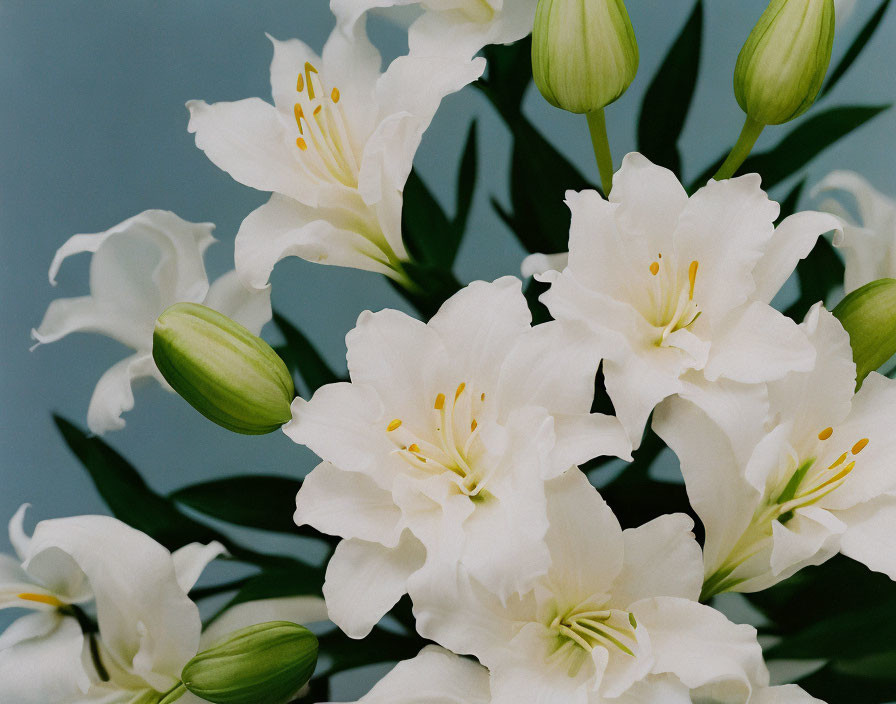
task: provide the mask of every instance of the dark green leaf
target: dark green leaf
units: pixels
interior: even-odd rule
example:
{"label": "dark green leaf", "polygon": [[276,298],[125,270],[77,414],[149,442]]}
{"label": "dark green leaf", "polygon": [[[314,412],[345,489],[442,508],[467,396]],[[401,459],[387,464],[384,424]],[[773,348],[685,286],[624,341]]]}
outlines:
{"label": "dark green leaf", "polygon": [[532,80],[531,49],[531,36],[510,45],[489,45],[483,52],[488,63],[488,75],[476,84],[487,96],[507,122],[513,122],[520,113],[522,101],[526,91]]}
{"label": "dark green leaf", "polygon": [[278,476],[244,475],[224,478],[187,486],[172,493],[170,498],[208,516],[238,525],[265,530],[295,534],[299,531],[292,518],[295,508],[295,497],[301,485],[301,480]]}
{"label": "dark green leaf", "polygon": [[273,318],[275,324],[284,336],[289,353],[288,364],[295,368],[304,383],[306,391],[309,397],[321,386],[341,380],[339,376],[331,369],[310,341],[301,331],[278,312],[274,311]]}
{"label": "dark green leaf", "polygon": [[548,290],[549,284],[538,281],[532,278],[525,287],[524,293],[532,315],[532,324],[537,325],[552,319],[549,312],[546,307],[539,299],[540,295]]}
{"label": "dark green leaf", "polygon": [[477,126],[475,120],[471,125],[458,172],[457,197],[455,216],[452,225],[454,231],[453,248],[451,252],[450,263],[453,264],[459,246],[466,228],[476,184],[478,168],[478,147]]}
{"label": "dark green leaf", "polygon": [[[816,156],[830,146],[890,107],[889,105],[873,106],[851,106],[837,107],[812,115],[798,124],[773,149],[748,157],[737,173],[758,173],[762,176],[763,188],[769,190],[790,176],[798,172]],[[713,175],[724,160],[724,155],[690,185],[691,191],[703,186]]]}
{"label": "dark green leaf", "polygon": [[786,315],[799,322],[816,302],[825,300],[834,288],[843,284],[844,266],[842,261],[829,241],[821,236],[808,256],[799,262],[796,269],[800,284],[800,298],[785,311]]}
{"label": "dark green leaf", "polygon": [[216,540],[224,545],[233,558],[260,565],[287,565],[294,570],[311,569],[300,561],[289,558],[259,553],[241,546],[226,536],[182,513],[170,499],[155,492],[146,484],[135,468],[118,453],[97,437],[89,437],[76,426],[63,418],[54,415],[54,420],[68,446],[85,467],[98,491],[116,518],[145,533],[170,550],[174,550],[192,542],[206,543]]}
{"label": "dark green leaf", "polygon": [[795,213],[806,184],[806,178],[796,184],[780,203],[780,210],[776,225],[791,215]]}
{"label": "dark green leaf", "polygon": [[406,263],[404,267],[405,272],[416,287],[413,292],[391,280],[392,287],[403,296],[426,319],[434,315],[444,302],[460,289],[461,285],[451,272],[442,268],[429,265],[413,263]]}
{"label": "dark green leaf", "polygon": [[237,604],[255,600],[307,595],[320,596],[324,579],[324,568],[303,565],[302,566],[282,567],[266,569],[262,572],[249,578],[229,603],[223,608],[222,612]]}
{"label": "dark green leaf", "polygon": [[835,86],[852,65],[874,34],[889,6],[891,0],[883,0],[875,12],[861,30],[838,64],[830,74],[827,82],[820,93],[819,99],[827,93]]}
{"label": "dark green leaf", "polygon": [[879,679],[868,677],[861,677],[837,671],[836,663],[831,663],[815,673],[799,681],[799,685],[812,695],[830,704],[886,704],[896,700],[896,682],[892,679]]}
{"label": "dark green leaf", "polygon": [[325,634],[319,637],[319,652],[330,659],[330,666],[322,669],[321,675],[331,676],[336,673],[355,668],[378,663],[398,661],[412,658],[428,643],[416,634],[408,635],[401,635],[376,627],[364,640],[353,640],[340,631],[336,630]]}
{"label": "dark green leaf", "polygon": [[680,176],[681,170],[681,161],[677,143],[682,131],[692,100],[699,70],[703,24],[703,0],[698,0],[690,16],[647,89],[641,108],[638,129],[638,150],[654,162],[670,169]]}

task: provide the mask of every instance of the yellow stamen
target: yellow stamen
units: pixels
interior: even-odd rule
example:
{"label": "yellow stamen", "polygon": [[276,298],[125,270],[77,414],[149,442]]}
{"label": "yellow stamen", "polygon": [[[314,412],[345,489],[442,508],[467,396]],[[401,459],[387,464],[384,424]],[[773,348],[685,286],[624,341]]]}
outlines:
{"label": "yellow stamen", "polygon": [[854,445],[851,450],[852,454],[856,455],[862,451],[869,443],[869,438],[863,438]]}
{"label": "yellow stamen", "polygon": [[463,392],[465,388],[465,383],[461,383],[457,388],[455,396],[455,400],[457,400]]}
{"label": "yellow stamen", "polygon": [[60,607],[64,605],[60,600],[53,596],[49,595],[30,593],[22,593],[18,595],[19,599],[41,603],[56,607]]}
{"label": "yellow stamen", "polygon": [[303,138],[299,137],[298,139],[297,137],[296,143],[298,147],[301,151],[307,151],[308,147],[307,144]]}
{"label": "yellow stamen", "polygon": [[388,432],[392,432],[398,428],[402,425],[402,421],[399,419],[394,419],[388,424],[387,429]]}
{"label": "yellow stamen", "polygon": [[689,284],[689,300],[693,299],[696,277],[699,263],[696,259],[690,263],[689,268],[688,274]]}
{"label": "yellow stamen", "polygon": [[317,69],[309,62],[305,62],[305,74],[308,91],[308,95],[310,99],[315,99],[315,94],[313,84],[311,78],[311,73],[318,73]]}
{"label": "yellow stamen", "polygon": [[444,406],[445,399],[445,395],[443,393],[439,393],[436,398],[434,405],[434,409],[438,410],[442,410]]}
{"label": "yellow stamen", "polygon": [[297,79],[297,86],[296,90],[300,93],[303,92],[304,88],[304,79],[303,75],[299,72]]}
{"label": "yellow stamen", "polygon": [[651,262],[649,269],[651,274],[655,276],[658,274],[659,270],[659,266],[658,262],[653,262],[652,264]]}
{"label": "yellow stamen", "polygon": [[340,99],[340,94],[341,96],[339,89],[334,87],[331,93],[331,98],[334,103],[338,103]]}
{"label": "yellow stamen", "polygon": [[478,424],[476,420],[474,418],[471,423],[471,432],[474,432],[478,426]]}
{"label": "yellow stamen", "polygon": [[834,463],[829,466],[829,469],[832,469],[843,463],[846,459],[848,455],[848,453],[843,453]]}
{"label": "yellow stamen", "polygon": [[313,115],[316,116],[322,111],[322,105],[317,105],[313,112]]}
{"label": "yellow stamen", "polygon": [[411,444],[408,448],[408,452],[409,451],[416,454],[420,453],[420,447],[415,443]]}
{"label": "yellow stamen", "polygon": [[818,439],[822,441],[826,440],[831,437],[833,433],[833,429],[831,427],[827,427],[818,434]]}
{"label": "yellow stamen", "polygon": [[483,401],[484,402],[486,395],[484,392],[481,395],[481,401]]}
{"label": "yellow stamen", "polygon": [[297,103],[294,106],[294,116],[300,132],[300,134],[304,134],[302,124],[302,120],[304,116],[303,110],[301,104]]}

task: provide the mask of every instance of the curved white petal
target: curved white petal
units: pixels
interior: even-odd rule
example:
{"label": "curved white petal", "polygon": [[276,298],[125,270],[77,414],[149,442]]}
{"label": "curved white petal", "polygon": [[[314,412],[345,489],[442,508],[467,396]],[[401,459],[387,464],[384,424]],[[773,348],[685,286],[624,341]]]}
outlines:
{"label": "curved white petal", "polygon": [[801,688],[794,684],[762,688],[754,690],[754,697],[750,700],[750,704],[825,704],[823,701],[811,696]]}
{"label": "curved white petal", "polygon": [[883,496],[882,497],[837,513],[837,517],[846,524],[846,530],[840,538],[840,550],[843,554],[864,564],[874,571],[883,573],[896,581],[896,556],[892,548],[892,537],[896,528],[896,496]]}
{"label": "curved white petal", "polygon": [[683,514],[670,514],[658,518],[637,528],[623,530],[624,552],[624,564],[613,585],[613,602],[624,611],[630,604],[645,598],[659,596],[673,596],[696,601],[699,597],[703,581],[703,559],[702,552],[692,533],[693,523],[691,518]]}
{"label": "curved white petal", "polygon": [[477,663],[460,657],[440,647],[431,645],[425,647],[416,657],[399,663],[363,697],[355,704],[487,704],[491,702],[488,671]]}
{"label": "curved white petal", "polygon": [[777,520],[772,524],[773,542],[770,564],[773,581],[760,580],[756,582],[748,582],[741,586],[746,591],[756,591],[787,578],[805,566],[821,564],[835,555],[840,547],[840,537],[847,528],[846,524],[830,513],[815,506],[809,506],[796,510],[792,519],[785,524]]}
{"label": "curved white petal", "polygon": [[264,325],[272,319],[272,313],[269,288],[262,290],[246,288],[240,280],[236,271],[234,270],[222,275],[212,283],[204,304],[241,324],[254,334],[259,335]]}
{"label": "curved white petal", "polygon": [[328,614],[325,601],[319,597],[307,596],[298,596],[256,600],[242,603],[230,608],[212,622],[202,633],[199,650],[203,650],[235,631],[258,624],[274,621],[286,621],[302,625],[328,621]]}
{"label": "curved white petal", "polygon": [[270,80],[272,96],[275,106],[281,111],[292,112],[295,101],[297,77],[304,72],[306,63],[321,66],[320,57],[305,43],[297,39],[279,40],[266,33],[273,46],[273,55],[270,70]]}
{"label": "curved white petal", "polygon": [[154,540],[115,519],[102,516],[80,516],[72,518],[43,521],[35,528],[25,569],[38,577],[53,577],[57,571],[60,554],[66,556],[88,580],[95,597],[98,621],[104,644],[120,666],[140,677],[157,690],[164,691],[176,682],[183,666],[197,651],[201,626],[197,608],[179,585],[171,554]]}
{"label": "curved white petal", "polygon": [[197,543],[191,543],[182,547],[175,551],[171,555],[177,580],[180,587],[185,593],[189,592],[196,583],[207,565],[220,556],[228,553],[222,544],[214,540],[207,544]]}
{"label": "curved white petal", "polygon": [[65,703],[77,701],[90,688],[90,679],[82,664],[82,652],[84,648],[84,636],[76,619],[63,617],[54,612],[30,614],[17,620],[0,637],[0,701],[18,704],[32,704]]}
{"label": "curved white petal", "polygon": [[26,533],[24,527],[24,518],[28,508],[30,508],[30,504],[25,503],[20,506],[10,520],[8,528],[8,532],[9,540],[19,559],[24,560],[27,553],[31,538]]}
{"label": "curved white petal", "polygon": [[144,378],[161,378],[151,355],[138,353],[118,362],[103,374],[93,392],[88,409],[87,422],[90,432],[100,435],[112,430],[119,430],[125,426],[125,422],[121,417],[123,413],[131,410],[134,406],[133,383]]}
{"label": "curved white petal", "polygon": [[404,526],[401,511],[396,505],[391,493],[382,489],[370,478],[362,474],[342,470],[324,461],[307,475],[298,494],[295,521],[298,525],[308,524],[325,533],[348,539],[356,538],[365,541],[378,543],[388,548],[397,548]]}
{"label": "curved white petal", "polygon": [[555,271],[560,272],[567,267],[569,259],[569,252],[554,254],[545,254],[537,253],[526,256],[521,264],[521,274],[524,279],[539,274],[543,274],[549,271]]}
{"label": "curved white petal", "polygon": [[323,591],[330,618],[350,637],[359,639],[365,637],[376,624],[407,591],[409,577],[422,566],[425,552],[418,540],[406,532],[398,546],[390,549],[377,544],[354,539],[341,541],[328,563]]}

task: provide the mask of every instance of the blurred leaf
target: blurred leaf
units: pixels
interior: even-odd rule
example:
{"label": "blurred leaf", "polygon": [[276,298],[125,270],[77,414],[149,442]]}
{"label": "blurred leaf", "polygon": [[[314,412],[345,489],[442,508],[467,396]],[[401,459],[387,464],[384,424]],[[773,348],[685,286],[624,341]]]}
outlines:
{"label": "blurred leaf", "polygon": [[213,480],[184,487],[170,494],[171,499],[214,518],[239,525],[257,529],[296,534],[298,529],[292,518],[295,508],[295,498],[302,481],[279,476],[243,475]]}
{"label": "blurred leaf", "polygon": [[488,64],[487,76],[479,80],[476,84],[496,107],[506,121],[511,122],[520,114],[523,97],[532,80],[531,51],[531,36],[509,45],[488,45],[483,52]]}
{"label": "blurred leaf", "polygon": [[376,626],[371,633],[362,640],[353,640],[340,631],[335,630],[319,636],[319,652],[330,659],[330,665],[321,670],[321,675],[330,676],[336,673],[372,664],[397,661],[409,659],[417,655],[427,642],[415,633],[408,635],[400,635]]}
{"label": "blurred leaf", "polygon": [[825,300],[832,291],[843,283],[844,265],[831,243],[823,237],[819,237],[815,246],[808,256],[799,262],[796,269],[800,284],[800,298],[786,310],[785,314],[798,322],[802,321],[808,311],[816,302]]}
{"label": "blurred leaf", "polygon": [[837,671],[836,664],[829,664],[820,670],[799,681],[799,685],[812,695],[830,704],[885,704],[896,701],[896,682],[892,679],[878,679],[870,677],[860,677]]}
{"label": "blurred leaf", "polygon": [[677,144],[689,111],[698,75],[702,41],[703,21],[703,0],[697,0],[691,15],[669,51],[646,91],[642,104],[638,127],[638,150],[654,162],[673,170],[677,175],[681,175],[681,160]]}
{"label": "blurred leaf", "polygon": [[309,683],[308,690],[305,695],[295,700],[293,704],[313,704],[319,702],[330,701],[330,686],[329,677],[320,677],[314,676]]}
{"label": "blurred leaf", "polygon": [[451,272],[442,268],[424,264],[408,263],[403,266],[406,273],[417,288],[413,292],[390,279],[393,288],[403,296],[426,320],[435,314],[444,302],[460,289],[461,285]]}
{"label": "blurred leaf", "polygon": [[339,376],[332,370],[310,341],[301,331],[278,312],[273,311],[273,321],[285,338],[288,351],[287,365],[296,370],[304,383],[309,398],[321,386],[341,380]]}
{"label": "blurred leaf", "polygon": [[269,568],[249,578],[229,603],[218,614],[237,604],[256,600],[308,595],[313,596],[321,596],[324,579],[324,568],[303,565]]}
{"label": "blurred leaf", "polygon": [[552,319],[545,305],[539,300],[539,296],[548,290],[549,284],[541,282],[531,278],[525,286],[524,293],[526,299],[533,319],[532,324],[537,325]]}
{"label": "blurred leaf", "polygon": [[207,543],[216,540],[223,544],[233,558],[258,565],[287,565],[296,570],[310,569],[304,562],[290,558],[264,554],[242,547],[226,536],[182,513],[170,499],[155,492],[146,484],[135,468],[118,453],[97,437],[89,437],[75,425],[55,414],[54,420],[66,443],[88,472],[96,488],[115,517],[151,537],[170,550],[175,550],[191,542]]}
{"label": "blurred leaf", "polygon": [[[742,174],[756,172],[762,176],[762,186],[767,191],[800,170],[821,152],[890,107],[889,105],[872,106],[849,106],[837,107],[812,115],[798,124],[772,149],[749,157],[737,172]],[[689,190],[693,191],[703,186],[713,175],[724,160],[724,155],[692,183]]]}
{"label": "blurred leaf", "polygon": [[856,60],[875,32],[888,8],[891,0],[883,0],[875,12],[861,30],[838,64],[830,74],[828,79],[819,96],[820,99],[835,86]]}
{"label": "blurred leaf", "polygon": [[798,205],[806,184],[806,179],[801,179],[791,190],[780,203],[780,210],[778,218],[775,224],[777,225],[785,219],[796,212]]}

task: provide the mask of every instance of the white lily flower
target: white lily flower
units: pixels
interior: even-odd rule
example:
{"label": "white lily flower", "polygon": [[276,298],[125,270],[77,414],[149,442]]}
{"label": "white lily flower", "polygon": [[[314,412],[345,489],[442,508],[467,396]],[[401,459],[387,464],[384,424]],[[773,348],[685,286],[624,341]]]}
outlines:
{"label": "white lily flower", "polygon": [[169,306],[179,302],[203,303],[236,320],[257,335],[271,316],[270,293],[244,289],[234,272],[223,275],[209,287],[202,256],[213,240],[211,223],[190,223],[167,211],[147,210],[102,233],[73,235],[57,252],[50,267],[49,278],[53,286],[62,262],[71,255],[90,252],[90,295],[56,300],[50,304],[39,327],[31,332],[38,344],[54,342],[73,332],[92,332],[107,336],[134,350],[134,354],[115,364],[100,379],[92,396],[88,410],[88,426],[94,434],[124,428],[122,413],[134,408],[133,384],[143,379],[154,378],[166,389],[171,390],[152,360],[153,329],[157,317]]}
{"label": "white lily flower", "polygon": [[817,351],[817,365],[809,372],[791,374],[778,382],[750,387],[730,383],[691,387],[679,398],[666,401],[656,411],[653,426],[679,457],[690,501],[706,527],[704,597],[724,591],[759,591],[785,579],[804,566],[823,563],[839,551],[896,580],[896,556],[890,546],[896,515],[896,477],[891,468],[896,446],[896,383],[874,372],[866,378],[860,392],[854,393],[856,374],[847,333],[836,319],[818,304],[810,311],[801,326]]}
{"label": "white lily flower", "polygon": [[627,704],[643,702],[689,703],[693,701],[758,702],[768,693],[768,676],[753,627],[730,623],[721,613],[697,602],[702,582],[702,553],[691,532],[692,520],[681,514],[663,516],[636,529],[622,530],[614,515],[580,471],[575,469],[548,483],[548,545],[552,561],[550,571],[519,595],[503,600],[464,570],[445,569],[441,575],[421,573],[412,580],[411,591],[419,632],[455,652],[473,654],[491,671],[491,704],[533,701],[555,704],[596,704],[610,701]]}
{"label": "white lily flower", "polygon": [[844,286],[847,294],[869,282],[883,278],[896,278],[896,200],[889,198],[878,191],[864,178],[857,173],[846,171],[834,171],[827,175],[813,190],[814,196],[823,192],[835,191],[851,195],[856,202],[859,219],[858,223],[836,200],[827,199],[821,204],[821,208],[839,216],[844,223],[842,243],[838,244],[844,254],[845,264]]}
{"label": "white lily flower", "polygon": [[[201,626],[198,610],[187,594],[207,564],[224,551],[219,543],[187,545],[173,554],[144,534],[115,519],[103,516],[83,516],[39,522],[31,538],[23,530],[24,505],[10,522],[10,537],[19,559],[0,555],[0,608],[25,608],[37,612],[20,618],[0,636],[0,701],[27,704],[130,701],[141,693],[167,691],[178,683],[183,665],[198,651]],[[87,609],[95,610],[99,633],[85,634],[79,621]]]}
{"label": "white lily flower", "polygon": [[406,8],[412,5],[424,12],[409,27],[408,40],[411,54],[421,56],[472,57],[487,45],[512,43],[529,35],[533,28],[537,0],[331,0],[331,9],[344,31],[351,35],[368,11],[393,9],[406,17]]}
{"label": "white lily flower", "polygon": [[395,310],[363,314],[347,338],[350,383],[331,384],[318,390],[310,401],[295,399],[292,420],[283,431],[296,442],[308,446],[324,460],[305,480],[297,499],[296,522],[343,538],[329,563],[324,590],[332,620],[352,637],[363,637],[406,591],[407,578],[425,563],[459,561],[498,591],[507,595],[546,569],[550,560],[542,540],[547,529],[543,481],[602,453],[629,458],[630,444],[616,417],[590,413],[597,359],[584,331],[554,323],[530,327],[531,317],[518,279],[507,276],[493,283],[475,282],[449,299],[427,325]]}
{"label": "white lily flower", "polygon": [[758,174],[709,183],[689,198],[672,171],[655,165],[638,153],[626,155],[607,201],[594,191],[566,193],[572,214],[569,261],[563,272],[549,271],[538,278],[552,284],[541,298],[556,320],[586,322],[601,353],[607,389],[619,417],[637,446],[648,416],[659,401],[683,390],[682,375],[691,370],[700,371],[709,382],[725,378],[749,384],[781,378],[791,370],[810,370],[814,362],[814,350],[796,324],[768,305],[801,258],[808,254],[820,234],[840,227],[838,219],[826,213],[804,212],[790,216],[774,228],[780,207],[761,190]]}
{"label": "white lily flower", "polygon": [[256,98],[210,105],[196,100],[187,103],[190,113],[189,131],[196,134],[196,143],[216,165],[247,186],[273,192],[271,199],[244,219],[235,241],[235,267],[247,287],[265,288],[275,263],[286,256],[297,256],[316,262],[379,272],[410,286],[402,265],[409,260],[401,234],[402,192],[422,137],[443,98],[475,80],[484,71],[484,61],[452,61],[399,57],[381,74],[381,56],[367,39],[362,22],[351,37],[336,29],[329,39],[320,58],[301,40],[273,41],[271,78],[274,106]]}
{"label": "white lily flower", "polygon": [[491,700],[489,692],[489,673],[484,667],[436,646],[426,646],[416,657],[399,663],[363,697],[354,704],[489,704]]}

